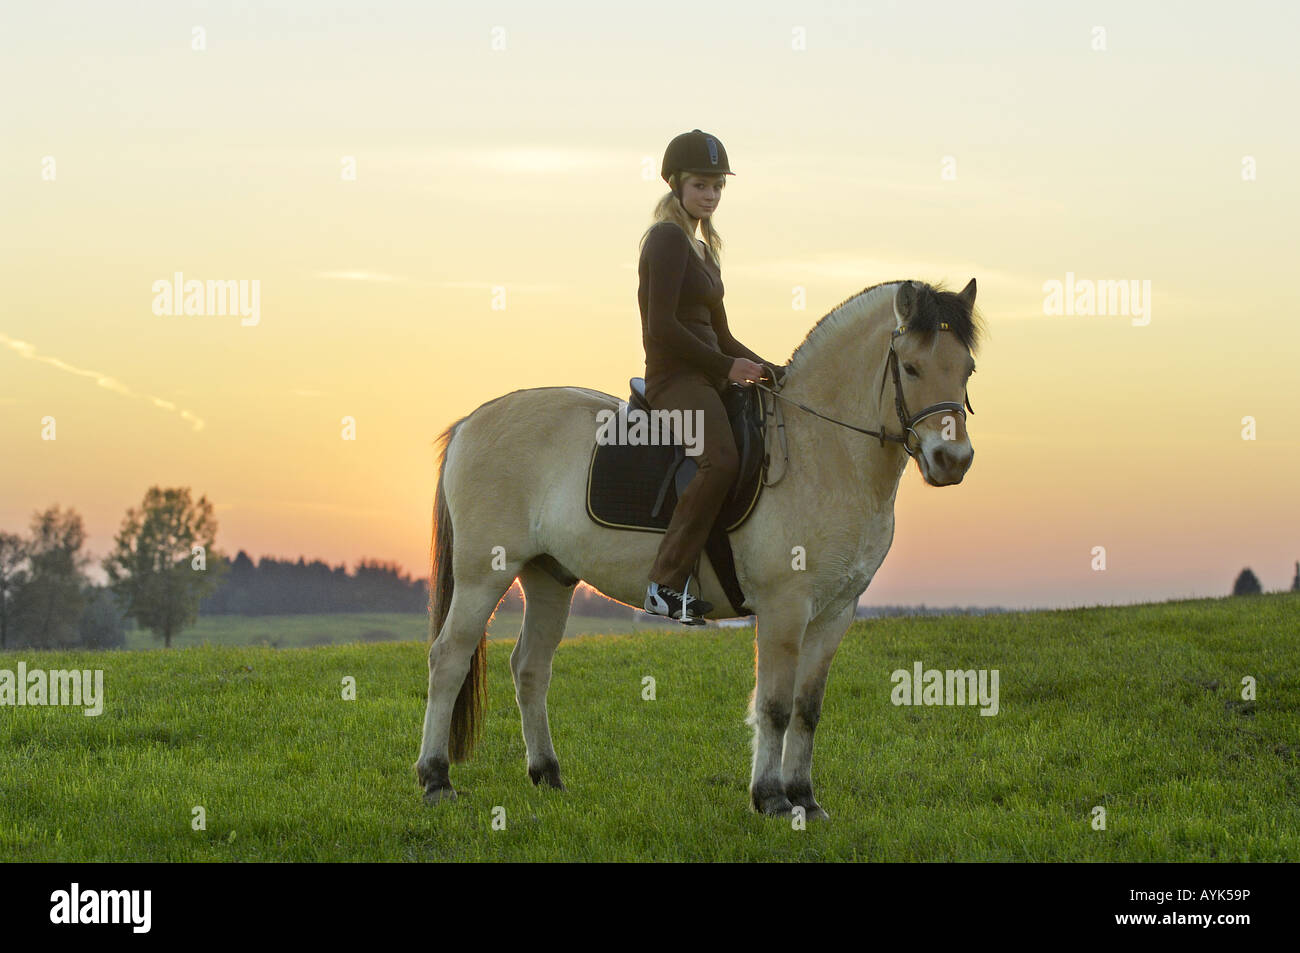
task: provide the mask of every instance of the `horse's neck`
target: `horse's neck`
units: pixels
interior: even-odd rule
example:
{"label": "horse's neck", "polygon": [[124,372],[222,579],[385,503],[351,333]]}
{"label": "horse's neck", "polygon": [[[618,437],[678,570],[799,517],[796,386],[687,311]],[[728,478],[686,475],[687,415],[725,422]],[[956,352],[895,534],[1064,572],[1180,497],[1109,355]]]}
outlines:
{"label": "horse's neck", "polygon": [[[893,322],[892,294],[883,294],[864,312],[847,320],[835,321],[807,343],[808,353],[782,393],[830,417],[866,429],[898,433],[899,425],[893,402],[895,390],[886,365]],[[883,447],[878,439],[814,417],[797,408],[786,407],[786,422],[808,436],[803,442],[812,449],[835,443],[845,452],[832,455],[813,452],[807,462],[815,466],[818,459],[850,459],[852,472],[843,475],[878,502],[893,498],[908,458],[898,443],[886,440]]]}

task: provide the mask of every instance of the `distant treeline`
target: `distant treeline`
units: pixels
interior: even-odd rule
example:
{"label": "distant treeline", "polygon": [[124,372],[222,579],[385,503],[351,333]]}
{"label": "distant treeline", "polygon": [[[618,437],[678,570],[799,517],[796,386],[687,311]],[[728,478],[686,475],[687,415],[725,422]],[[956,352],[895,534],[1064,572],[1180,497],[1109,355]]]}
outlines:
{"label": "distant treeline", "polygon": [[[384,612],[425,614],[428,610],[428,580],[404,574],[396,563],[362,559],[351,574],[342,563],[334,568],[320,560],[262,558],[256,563],[242,550],[232,561],[215,551],[212,506],[205,497],[193,502],[188,489],[151,487],[139,508],[129,509],[111,550],[100,563],[110,580],[110,586],[93,586],[85,571],[93,560],[84,550],[86,536],[82,516],[57,504],[33,515],[29,536],[0,530],[0,651],[24,648],[49,649],[74,647],[115,648],[125,645],[125,632],[137,626],[152,632],[167,644],[199,615],[259,615]],[[573,594],[571,615],[627,619],[641,615],[639,608],[611,601],[583,584]],[[858,607],[858,617],[949,614],[984,614],[1011,610],[976,607],[927,608],[923,606]],[[1247,597],[1264,591],[1257,576],[1247,567],[1235,578],[1232,594]],[[504,597],[499,611],[522,611],[523,601],[517,581]],[[1300,592],[1300,562],[1296,562],[1291,591]],[[195,563],[203,550],[210,556],[202,566]]]}
{"label": "distant treeline", "polygon": [[[306,561],[301,555],[296,562],[263,556],[255,563],[242,549],[228,567],[215,591],[199,602],[199,615],[259,615],[370,612],[426,612],[428,608],[428,581],[405,575],[398,564],[362,559],[351,575],[344,564],[332,567],[322,560]],[[573,615],[631,619],[636,610],[613,601],[586,586],[577,586],[570,610]],[[504,597],[498,611],[523,611],[523,598],[517,581]]]}
{"label": "distant treeline", "polygon": [[996,614],[1010,612],[1015,610],[999,607],[927,607],[922,603],[920,606],[891,605],[885,606],[858,606],[855,614],[857,618],[962,615],[973,615]]}
{"label": "distant treeline", "polygon": [[231,562],[216,589],[199,602],[199,616],[228,614],[259,615],[351,612],[423,612],[427,611],[428,581],[405,574],[397,563],[362,559],[350,575],[343,563],[333,568],[321,560],[306,561],[301,555],[296,562],[264,556],[255,563],[242,549]]}
{"label": "distant treeline", "polygon": [[[585,584],[579,584],[575,588],[570,607],[570,616],[577,616],[622,619],[631,619],[638,615],[640,610],[608,598]],[[498,607],[497,612],[522,612],[525,607],[521,588],[516,581],[507,592]]]}

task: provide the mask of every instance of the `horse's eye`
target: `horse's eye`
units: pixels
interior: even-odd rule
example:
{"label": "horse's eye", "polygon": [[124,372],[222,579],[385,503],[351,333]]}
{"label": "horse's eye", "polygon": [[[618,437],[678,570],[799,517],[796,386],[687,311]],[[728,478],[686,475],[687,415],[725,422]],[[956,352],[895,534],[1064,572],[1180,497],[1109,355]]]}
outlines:
{"label": "horse's eye", "polygon": [[913,377],[919,377],[919,374],[914,365],[905,362],[904,369],[907,374]]}

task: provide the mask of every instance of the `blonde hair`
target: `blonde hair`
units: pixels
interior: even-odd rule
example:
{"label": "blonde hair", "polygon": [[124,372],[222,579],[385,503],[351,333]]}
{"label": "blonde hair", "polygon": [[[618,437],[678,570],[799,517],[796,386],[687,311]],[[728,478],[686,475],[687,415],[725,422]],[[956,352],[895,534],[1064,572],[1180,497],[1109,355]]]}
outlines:
{"label": "blonde hair", "polygon": [[[696,255],[703,260],[705,254],[696,240],[692,219],[671,190],[658,200],[652,214],[652,223],[642,235],[639,248],[643,246],[651,228],[664,221],[678,225],[687,236]],[[699,228],[711,252],[713,262],[720,267],[720,256],[723,244],[721,237],[712,224],[712,215],[700,220]],[[669,178],[669,186],[675,189],[680,184],[683,190],[688,179],[695,178],[715,178],[712,174],[683,173],[673,172]],[[726,179],[725,175],[718,174],[724,187]]]}

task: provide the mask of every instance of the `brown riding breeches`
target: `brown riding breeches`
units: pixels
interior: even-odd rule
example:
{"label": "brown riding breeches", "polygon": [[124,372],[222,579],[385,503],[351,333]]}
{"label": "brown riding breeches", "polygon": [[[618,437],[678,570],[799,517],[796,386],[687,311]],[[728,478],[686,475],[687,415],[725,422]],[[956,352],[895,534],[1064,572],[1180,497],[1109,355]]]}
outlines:
{"label": "brown riding breeches", "polygon": [[[703,447],[695,460],[699,468],[678,500],[648,579],[681,591],[696,566],[710,530],[737,475],[739,460],[728,417],[717,387],[702,373],[679,373],[667,377],[647,381],[646,396],[652,408],[658,410],[678,409],[693,416],[693,436]],[[702,435],[695,415],[695,411],[702,411]],[[674,440],[681,441],[683,436],[675,429]],[[692,594],[698,594],[698,588],[693,583]]]}

